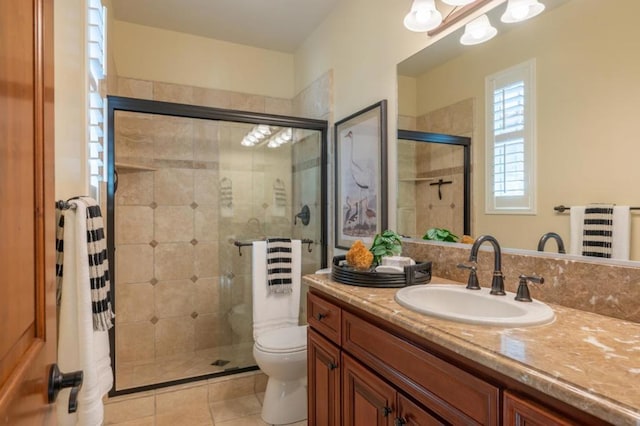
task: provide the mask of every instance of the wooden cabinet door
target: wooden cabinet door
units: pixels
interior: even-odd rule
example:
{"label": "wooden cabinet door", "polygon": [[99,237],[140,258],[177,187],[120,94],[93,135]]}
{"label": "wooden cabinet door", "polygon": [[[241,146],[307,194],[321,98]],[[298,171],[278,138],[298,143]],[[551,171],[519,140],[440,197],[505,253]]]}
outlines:
{"label": "wooden cabinet door", "polygon": [[401,394],[398,394],[397,405],[398,409],[397,418],[395,422],[396,426],[440,426],[449,424],[440,420],[429,412],[424,409],[420,406],[414,403]]}
{"label": "wooden cabinet door", "polygon": [[396,415],[395,404],[396,393],[393,388],[377,376],[372,373],[348,355],[343,352],[342,361],[343,403],[342,407],[343,417],[343,426],[393,426]]}
{"label": "wooden cabinet door", "polygon": [[557,413],[553,412],[530,401],[521,398],[509,392],[504,392],[504,424],[508,426],[565,426],[577,424]]}
{"label": "wooden cabinet door", "polygon": [[340,372],[340,350],[312,329],[308,329],[308,416],[308,426],[340,426],[341,391]]}
{"label": "wooden cabinet door", "polygon": [[42,425],[54,423],[53,405],[49,405],[47,399],[48,370],[56,355],[55,302],[55,210],[53,192],[53,0],[0,0],[0,199],[3,204],[0,215],[0,425]]}

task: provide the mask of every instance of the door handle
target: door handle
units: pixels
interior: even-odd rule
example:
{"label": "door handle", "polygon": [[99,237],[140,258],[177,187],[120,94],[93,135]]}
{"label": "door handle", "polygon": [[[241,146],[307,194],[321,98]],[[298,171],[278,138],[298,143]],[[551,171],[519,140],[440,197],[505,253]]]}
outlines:
{"label": "door handle", "polygon": [[48,402],[51,403],[55,402],[59,391],[65,388],[72,388],[69,397],[68,412],[72,413],[76,412],[78,404],[78,395],[83,383],[83,372],[82,370],[69,373],[61,373],[57,364],[52,364],[49,371],[48,394]]}

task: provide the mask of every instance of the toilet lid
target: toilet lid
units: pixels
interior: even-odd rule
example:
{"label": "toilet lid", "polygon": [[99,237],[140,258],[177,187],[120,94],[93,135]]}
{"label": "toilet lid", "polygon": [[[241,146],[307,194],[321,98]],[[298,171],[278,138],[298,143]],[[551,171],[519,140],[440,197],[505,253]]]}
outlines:
{"label": "toilet lid", "polygon": [[295,326],[293,327],[286,327],[273,330],[261,334],[256,340],[255,345],[261,350],[267,352],[293,352],[306,349],[307,343],[307,326]]}

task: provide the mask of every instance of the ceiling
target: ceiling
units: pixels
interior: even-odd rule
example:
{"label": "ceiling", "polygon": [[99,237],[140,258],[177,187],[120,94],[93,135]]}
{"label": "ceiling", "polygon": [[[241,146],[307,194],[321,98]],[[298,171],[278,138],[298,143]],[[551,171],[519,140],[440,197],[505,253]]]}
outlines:
{"label": "ceiling", "polygon": [[293,53],[296,49],[330,13],[340,0],[116,0],[112,0],[112,12],[115,19],[128,22],[180,32],[246,45],[289,53]]}

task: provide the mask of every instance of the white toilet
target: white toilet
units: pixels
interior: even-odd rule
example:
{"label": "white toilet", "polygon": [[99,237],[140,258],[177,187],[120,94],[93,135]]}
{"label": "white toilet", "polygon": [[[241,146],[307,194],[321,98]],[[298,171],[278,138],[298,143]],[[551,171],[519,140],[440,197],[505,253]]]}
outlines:
{"label": "white toilet", "polygon": [[[292,294],[267,294],[266,277],[260,274],[266,274],[266,242],[254,242],[253,253],[253,331],[255,343],[253,349],[254,358],[258,366],[268,377],[261,417],[268,424],[281,425],[301,421],[307,418],[307,379],[306,375],[307,359],[307,327],[298,325],[300,298],[300,282],[301,270],[299,261],[292,264],[292,272],[294,276]],[[292,254],[294,259],[300,259],[300,240],[292,241]]]}

